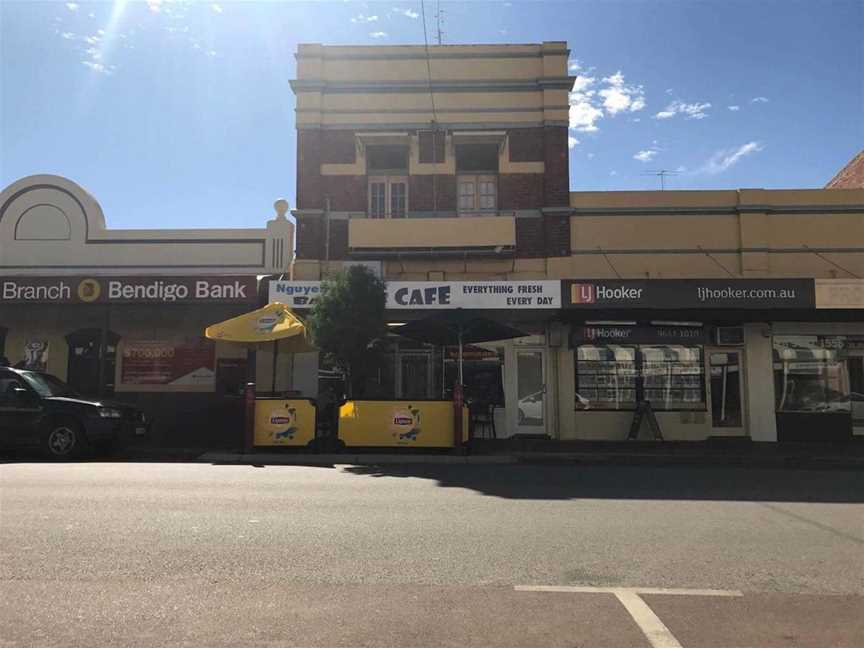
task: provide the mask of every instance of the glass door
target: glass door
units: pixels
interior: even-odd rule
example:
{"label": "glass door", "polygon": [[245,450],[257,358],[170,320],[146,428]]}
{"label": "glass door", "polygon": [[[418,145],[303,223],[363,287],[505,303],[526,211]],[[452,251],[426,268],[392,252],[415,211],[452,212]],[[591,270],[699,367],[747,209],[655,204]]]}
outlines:
{"label": "glass door", "polygon": [[516,348],[516,384],[517,398],[516,421],[515,429],[517,434],[546,434],[546,417],[545,353],[544,349]]}
{"label": "glass door", "polygon": [[743,398],[744,393],[743,384],[743,355],[741,350],[725,350],[708,350],[710,387],[709,387],[712,427],[719,433],[729,433],[730,435],[745,434]]}

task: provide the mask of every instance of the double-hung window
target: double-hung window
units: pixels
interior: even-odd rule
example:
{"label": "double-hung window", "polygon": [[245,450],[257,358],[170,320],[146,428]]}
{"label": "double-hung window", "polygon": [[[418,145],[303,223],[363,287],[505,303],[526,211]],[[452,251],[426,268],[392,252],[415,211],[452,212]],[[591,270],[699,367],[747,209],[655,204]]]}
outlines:
{"label": "double-hung window", "polygon": [[369,176],[369,218],[405,218],[407,209],[408,191],[407,178],[403,176]]}
{"label": "double-hung window", "polygon": [[458,209],[460,213],[493,212],[497,211],[497,177],[493,175],[468,175],[460,174],[458,178]]}

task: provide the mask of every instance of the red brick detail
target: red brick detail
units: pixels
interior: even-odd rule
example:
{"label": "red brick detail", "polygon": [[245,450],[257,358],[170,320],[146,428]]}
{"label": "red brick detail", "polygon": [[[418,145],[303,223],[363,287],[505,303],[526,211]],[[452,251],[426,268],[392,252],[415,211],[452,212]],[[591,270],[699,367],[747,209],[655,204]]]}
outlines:
{"label": "red brick detail", "polygon": [[544,223],[542,217],[515,218],[516,234],[516,256],[522,258],[543,258],[545,255],[544,232]]}
{"label": "red brick detail", "polygon": [[864,189],[864,150],[862,150],[828,182],[825,188],[834,189]]}
{"label": "red brick detail", "polygon": [[571,252],[570,229],[570,218],[569,214],[557,214],[555,215],[547,215],[542,218],[544,224],[545,246],[545,256],[553,257],[566,256],[570,256]]}
{"label": "red brick detail", "polygon": [[499,179],[499,187],[500,209],[505,210],[540,209],[544,204],[543,196],[544,182],[544,174],[500,174]]}
{"label": "red brick detail", "polygon": [[333,260],[347,259],[348,255],[348,232],[349,228],[347,219],[330,219],[330,245],[329,258]]}
{"label": "red brick detail", "polygon": [[298,259],[319,259],[323,258],[323,221],[321,217],[315,216],[297,216],[296,244],[296,255]]}
{"label": "red brick detail", "polygon": [[512,129],[508,131],[509,149],[510,162],[540,162],[544,161],[544,130],[540,127],[526,128]]}
{"label": "red brick detail", "polygon": [[317,129],[302,129],[298,131],[297,146],[297,186],[296,199],[298,209],[321,209],[323,205],[323,194],[322,177],[320,172],[321,158],[321,131]]}
{"label": "red brick detail", "polygon": [[569,154],[567,142],[567,128],[563,126],[544,126],[544,132],[545,168],[544,181],[545,207],[569,206]]}
{"label": "red brick detail", "polygon": [[323,130],[321,136],[321,160],[323,163],[342,164],[353,164],[356,160],[356,146],[355,133],[350,130]]}
{"label": "red brick detail", "polygon": [[346,176],[341,175],[337,176],[323,176],[324,195],[329,198],[330,211],[350,211],[367,212],[367,197],[368,185],[366,176]]}

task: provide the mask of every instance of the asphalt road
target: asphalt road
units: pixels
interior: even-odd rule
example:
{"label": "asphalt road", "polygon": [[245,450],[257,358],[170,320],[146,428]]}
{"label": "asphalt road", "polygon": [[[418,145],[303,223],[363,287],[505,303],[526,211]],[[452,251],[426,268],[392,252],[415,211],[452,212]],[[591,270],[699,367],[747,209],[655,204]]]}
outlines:
{"label": "asphalt road", "polygon": [[10,463],[0,466],[0,646],[307,646],[311,647],[514,646],[701,648],[858,647],[864,645],[864,472],[710,468],[424,465],[401,466],[267,467],[140,463]]}

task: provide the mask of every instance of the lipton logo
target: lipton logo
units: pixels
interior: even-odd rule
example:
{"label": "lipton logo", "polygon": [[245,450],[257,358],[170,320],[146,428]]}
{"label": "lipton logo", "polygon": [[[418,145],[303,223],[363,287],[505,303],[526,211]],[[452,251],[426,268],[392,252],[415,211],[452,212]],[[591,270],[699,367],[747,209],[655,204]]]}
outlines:
{"label": "lipton logo", "polygon": [[256,327],[259,332],[271,332],[280,320],[280,317],[276,315],[263,315],[256,320]]}
{"label": "lipton logo", "polygon": [[582,284],[576,283],[571,286],[571,302],[575,304],[588,304],[595,303],[596,299],[595,285],[591,284]]}
{"label": "lipton logo", "polygon": [[400,441],[417,441],[417,436],[420,432],[420,410],[410,405],[403,407],[394,408],[391,420],[390,430],[393,437]]}

